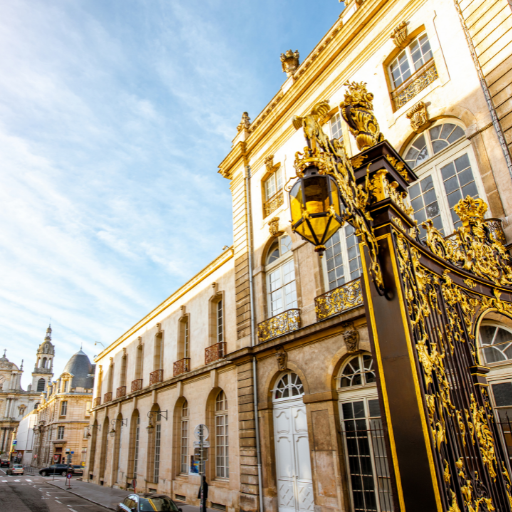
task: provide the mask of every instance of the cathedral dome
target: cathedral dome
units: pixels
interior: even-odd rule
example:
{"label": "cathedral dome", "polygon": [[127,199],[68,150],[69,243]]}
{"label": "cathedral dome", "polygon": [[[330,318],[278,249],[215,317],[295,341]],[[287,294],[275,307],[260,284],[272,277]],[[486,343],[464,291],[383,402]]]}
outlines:
{"label": "cathedral dome", "polygon": [[80,388],[93,389],[94,376],[90,376],[94,373],[94,369],[87,355],[80,349],[80,350],[71,357],[65,366],[63,373],[68,373],[72,375],[72,379],[71,388],[82,387]]}

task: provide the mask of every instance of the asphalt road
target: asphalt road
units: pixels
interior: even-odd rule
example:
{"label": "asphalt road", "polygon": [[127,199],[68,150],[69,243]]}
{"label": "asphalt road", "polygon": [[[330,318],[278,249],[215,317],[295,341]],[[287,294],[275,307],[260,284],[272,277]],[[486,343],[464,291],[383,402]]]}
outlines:
{"label": "asphalt road", "polygon": [[[0,511],[6,512],[105,512],[109,509],[101,507],[50,484],[52,477],[46,477],[25,475],[7,476],[4,470],[0,470]],[[63,479],[63,477],[54,477],[56,478]]]}

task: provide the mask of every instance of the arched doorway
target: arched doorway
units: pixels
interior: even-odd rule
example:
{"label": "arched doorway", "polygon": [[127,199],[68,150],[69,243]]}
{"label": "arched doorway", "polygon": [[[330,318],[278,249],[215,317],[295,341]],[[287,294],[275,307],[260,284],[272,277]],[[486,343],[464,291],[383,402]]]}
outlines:
{"label": "arched doorway", "polygon": [[272,395],[273,407],[273,416],[276,462],[276,472],[278,496],[278,512],[314,511],[314,501],[307,421],[306,408],[302,399],[304,392],[302,383],[297,373],[287,372],[278,379]]}
{"label": "arched doorway", "polygon": [[393,511],[393,504],[390,475],[378,396],[372,355],[363,353],[350,358],[342,367],[337,380],[337,388],[340,406],[340,414],[350,496],[353,510],[389,512]]}

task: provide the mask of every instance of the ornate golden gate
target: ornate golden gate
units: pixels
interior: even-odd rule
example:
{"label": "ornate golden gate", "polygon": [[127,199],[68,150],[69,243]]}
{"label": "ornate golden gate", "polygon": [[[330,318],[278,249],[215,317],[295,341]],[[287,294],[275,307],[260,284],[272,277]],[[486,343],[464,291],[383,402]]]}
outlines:
{"label": "ornate golden gate", "polygon": [[365,84],[347,83],[348,91],[340,108],[362,152],[349,160],[341,142],[328,139],[321,129],[322,118],[330,109],[326,102],[317,103],[309,115],[292,120],[296,128],[303,127],[308,146],[303,153],[297,153],[295,165],[299,179],[290,190],[293,229],[322,251],[327,240],[345,221],[352,224],[360,237],[364,279],[364,298],[374,357],[377,364],[381,405],[384,412],[389,454],[392,466],[396,510],[423,511],[512,511],[511,472],[487,392],[486,372],[490,371],[480,363],[477,334],[479,322],[489,310],[512,316],[512,261],[504,247],[502,236],[483,220],[487,207],[482,200],[468,197],[455,207],[463,225],[451,238],[444,238],[429,221],[422,225],[427,231],[426,243],[422,242],[407,199],[408,182],[418,179],[381,134],[372,110],[372,95],[366,91]]}

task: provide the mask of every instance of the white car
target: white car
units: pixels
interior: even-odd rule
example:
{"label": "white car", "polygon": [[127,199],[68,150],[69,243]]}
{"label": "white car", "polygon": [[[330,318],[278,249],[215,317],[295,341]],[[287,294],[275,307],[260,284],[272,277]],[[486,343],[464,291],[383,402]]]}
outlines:
{"label": "white car", "polygon": [[24,469],[22,465],[20,464],[15,464],[11,470],[11,473],[14,475],[23,475],[24,473]]}

